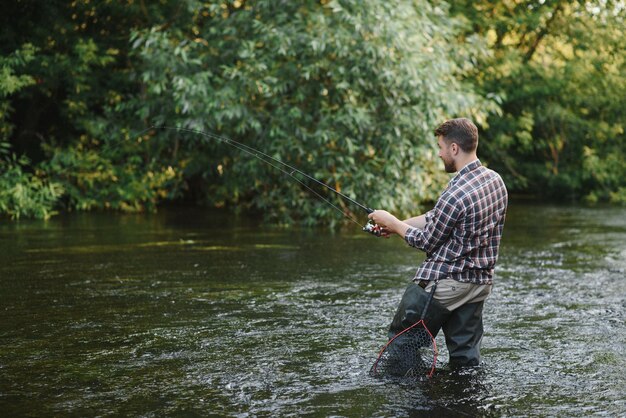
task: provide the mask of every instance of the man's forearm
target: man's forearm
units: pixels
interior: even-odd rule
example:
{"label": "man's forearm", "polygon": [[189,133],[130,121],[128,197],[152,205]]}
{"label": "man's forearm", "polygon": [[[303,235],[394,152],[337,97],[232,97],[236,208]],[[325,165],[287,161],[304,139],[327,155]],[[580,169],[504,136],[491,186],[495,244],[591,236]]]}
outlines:
{"label": "man's forearm", "polygon": [[426,224],[426,219],[425,215],[420,215],[415,217],[414,217],[404,220],[403,222],[413,227],[421,229],[425,229],[424,228]]}
{"label": "man's forearm", "polygon": [[407,231],[411,226],[411,225],[407,223],[396,218],[392,221],[387,224],[387,228],[392,232],[399,235],[399,236],[403,237],[405,236]]}

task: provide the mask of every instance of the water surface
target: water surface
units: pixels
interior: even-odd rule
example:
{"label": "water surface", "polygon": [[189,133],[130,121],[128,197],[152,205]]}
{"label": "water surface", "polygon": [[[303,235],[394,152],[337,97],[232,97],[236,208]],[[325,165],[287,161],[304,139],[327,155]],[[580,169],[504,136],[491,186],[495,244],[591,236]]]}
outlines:
{"label": "water surface", "polygon": [[[482,368],[460,372],[447,370],[445,347],[435,377],[427,382],[392,382],[370,378],[367,372],[385,340],[386,330],[403,291],[423,256],[397,239],[377,239],[354,229],[332,232],[325,229],[275,228],[223,213],[194,209],[168,209],[152,215],[70,214],[47,221],[0,222],[0,410],[7,416],[93,415],[286,416],[625,416],[626,408],[624,397],[626,356],[626,212],[624,208],[553,206],[517,202],[510,207],[493,294],[485,304],[485,331]],[[437,345],[446,347],[440,335]]]}

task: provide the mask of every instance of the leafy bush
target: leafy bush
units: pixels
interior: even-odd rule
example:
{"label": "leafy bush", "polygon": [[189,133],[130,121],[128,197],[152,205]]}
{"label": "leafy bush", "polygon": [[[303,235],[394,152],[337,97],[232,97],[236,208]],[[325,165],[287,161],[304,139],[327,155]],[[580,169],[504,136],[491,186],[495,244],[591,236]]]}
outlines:
{"label": "leafy bush", "polygon": [[[18,219],[22,217],[29,217],[47,219],[56,213],[53,209],[63,190],[59,183],[50,181],[41,176],[29,173],[23,170],[30,164],[25,156],[18,158],[13,155],[4,157],[0,163],[0,214],[8,215],[13,219]],[[4,150],[8,149],[6,143],[0,143],[0,147]]]}
{"label": "leafy bush", "polygon": [[[432,129],[448,116],[462,114],[481,120],[496,106],[474,94],[471,87],[459,81],[471,56],[485,53],[479,43],[454,44],[458,22],[449,18],[446,9],[424,1],[409,2],[376,0],[367,2],[345,0],[326,2],[285,2],[263,1],[224,5],[200,2],[191,12],[191,29],[154,27],[133,33],[133,53],[141,62],[137,78],[143,82],[142,94],[117,106],[117,112],[156,124],[206,130],[241,141],[295,166],[369,206],[410,213],[421,203],[435,199],[448,178],[440,169]],[[156,129],[147,138],[153,145],[151,155],[167,158],[176,146],[180,157],[188,160],[185,177],[199,179],[195,184],[207,202],[263,212],[267,218],[288,223],[297,219],[312,223],[322,218],[338,219],[334,210],[266,164],[216,142],[208,143],[201,136]],[[359,209],[327,196],[349,212]]]}
{"label": "leafy bush", "polygon": [[112,159],[113,153],[107,151],[106,147],[102,147],[83,136],[78,147],[47,149],[52,158],[42,166],[47,172],[54,173],[65,191],[64,201],[67,208],[76,210],[113,209],[128,212],[136,212],[146,210],[154,210],[159,202],[177,197],[172,195],[182,175],[181,171],[176,172],[171,166],[163,167],[158,164],[148,163],[136,155],[117,155],[119,160]]}
{"label": "leafy bush", "polygon": [[63,190],[58,183],[47,180],[44,174],[40,172],[34,174],[28,171],[30,163],[29,159],[25,156],[18,157],[10,152],[11,146],[6,140],[11,134],[14,127],[7,118],[13,110],[9,96],[28,86],[34,84],[35,80],[29,75],[16,73],[20,68],[33,59],[36,50],[31,44],[26,44],[20,49],[5,57],[0,57],[0,215],[5,215],[15,219],[22,217],[31,217],[47,219],[55,213],[53,209]]}

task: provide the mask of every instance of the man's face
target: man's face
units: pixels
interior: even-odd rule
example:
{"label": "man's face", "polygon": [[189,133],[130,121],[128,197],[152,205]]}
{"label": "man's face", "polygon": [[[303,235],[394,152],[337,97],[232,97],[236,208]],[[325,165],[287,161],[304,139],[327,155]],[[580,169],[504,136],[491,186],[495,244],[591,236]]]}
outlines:
{"label": "man's face", "polygon": [[444,164],[445,171],[448,173],[453,173],[457,171],[455,162],[452,155],[452,144],[448,144],[444,141],[442,136],[439,136],[438,139],[439,153],[439,157],[443,160]]}

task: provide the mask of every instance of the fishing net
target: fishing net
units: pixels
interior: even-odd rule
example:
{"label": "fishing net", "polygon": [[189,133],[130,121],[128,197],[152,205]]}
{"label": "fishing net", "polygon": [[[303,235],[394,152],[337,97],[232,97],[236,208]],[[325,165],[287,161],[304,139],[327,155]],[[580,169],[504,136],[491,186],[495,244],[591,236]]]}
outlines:
{"label": "fishing net", "polygon": [[430,377],[434,374],[438,352],[434,336],[441,327],[440,319],[449,311],[433,298],[438,283],[437,279],[432,285],[428,292],[419,284],[411,282],[407,287],[389,329],[389,340],[382,349],[370,370],[370,375],[377,377],[410,377],[415,378]]}
{"label": "fishing net", "polygon": [[370,374],[375,377],[410,377],[414,378],[425,377],[431,377],[434,373],[438,353],[435,340],[430,332],[426,327],[422,319],[415,324],[396,335],[388,341],[381,351],[377,359],[370,370]]}

